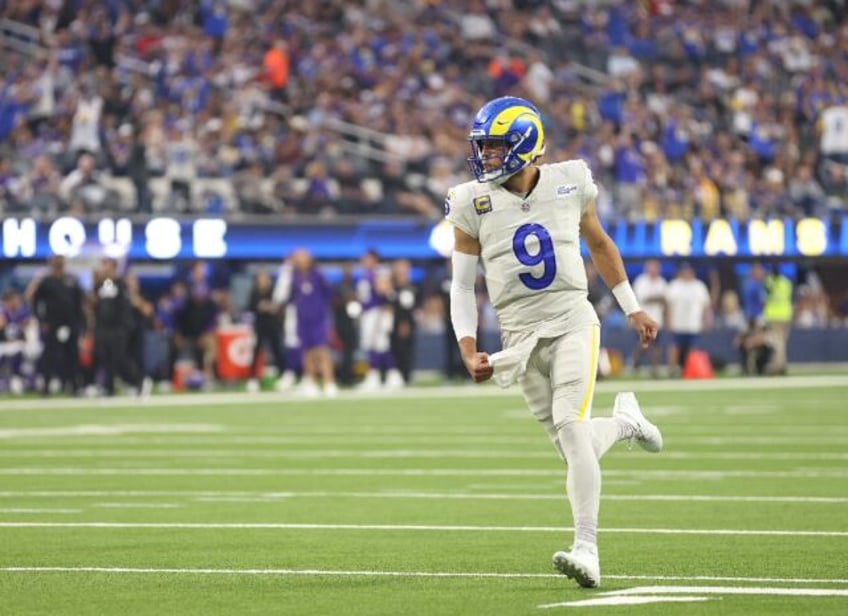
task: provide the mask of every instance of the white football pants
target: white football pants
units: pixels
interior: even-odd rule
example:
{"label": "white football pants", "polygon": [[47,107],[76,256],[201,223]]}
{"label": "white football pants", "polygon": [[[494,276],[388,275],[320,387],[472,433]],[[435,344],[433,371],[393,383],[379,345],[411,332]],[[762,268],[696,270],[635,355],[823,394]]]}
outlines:
{"label": "white football pants", "polygon": [[520,381],[527,404],[532,414],[542,425],[560,456],[568,465],[566,487],[572,510],[577,539],[595,543],[596,539],[601,483],[599,460],[619,438],[618,424],[610,417],[592,419],[591,415],[599,349],[600,328],[595,324],[556,338],[540,340],[530,357],[526,371]]}

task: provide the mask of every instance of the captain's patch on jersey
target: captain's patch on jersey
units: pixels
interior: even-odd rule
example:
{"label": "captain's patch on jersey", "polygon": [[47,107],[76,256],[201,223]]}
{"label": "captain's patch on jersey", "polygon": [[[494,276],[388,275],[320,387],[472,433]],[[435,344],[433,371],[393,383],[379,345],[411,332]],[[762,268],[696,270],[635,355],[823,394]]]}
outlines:
{"label": "captain's patch on jersey", "polygon": [[492,211],[492,206],[491,197],[488,195],[484,195],[473,198],[473,203],[475,210],[478,215],[481,215]]}
{"label": "captain's patch on jersey", "polygon": [[566,196],[577,190],[578,186],[576,185],[561,185],[557,187],[556,192],[557,196]]}

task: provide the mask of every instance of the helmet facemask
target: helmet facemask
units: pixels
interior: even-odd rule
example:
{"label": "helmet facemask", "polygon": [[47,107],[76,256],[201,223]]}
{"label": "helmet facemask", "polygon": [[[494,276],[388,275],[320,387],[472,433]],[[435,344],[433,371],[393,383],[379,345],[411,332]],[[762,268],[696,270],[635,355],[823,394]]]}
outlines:
{"label": "helmet facemask", "polygon": [[503,181],[507,178],[506,171],[506,161],[509,155],[509,150],[505,137],[496,137],[480,136],[476,137],[472,135],[469,139],[471,150],[471,155],[467,160],[470,170],[477,180],[481,182],[496,181]]}

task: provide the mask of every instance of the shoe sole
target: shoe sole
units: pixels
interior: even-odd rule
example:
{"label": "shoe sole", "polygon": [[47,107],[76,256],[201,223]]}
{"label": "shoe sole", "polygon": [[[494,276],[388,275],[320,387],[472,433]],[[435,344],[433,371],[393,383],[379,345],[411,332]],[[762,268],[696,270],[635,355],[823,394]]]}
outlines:
{"label": "shoe sole", "polygon": [[574,579],[582,588],[595,588],[599,587],[599,581],[591,576],[585,569],[567,559],[565,556],[554,556],[553,561],[554,568],[560,573],[570,579]]}
{"label": "shoe sole", "polygon": [[[639,413],[644,421],[652,431],[655,431],[659,438],[651,439],[635,437],[634,439],[641,448],[646,451],[652,453],[658,453],[662,451],[664,444],[661,432],[658,427],[647,419],[641,411],[639,407]],[[624,394],[619,393],[616,397],[614,405],[614,409],[618,407],[618,398]],[[617,413],[614,411],[613,416]]]}

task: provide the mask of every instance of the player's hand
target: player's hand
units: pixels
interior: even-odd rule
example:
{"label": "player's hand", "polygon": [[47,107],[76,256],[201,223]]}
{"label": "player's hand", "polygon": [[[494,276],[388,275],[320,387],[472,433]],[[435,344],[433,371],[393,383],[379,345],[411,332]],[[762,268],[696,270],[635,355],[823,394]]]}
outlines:
{"label": "player's hand", "polygon": [[658,324],[644,311],[639,311],[628,315],[628,321],[630,325],[639,335],[640,341],[642,348],[646,348],[656,339],[658,332]]}
{"label": "player's hand", "polygon": [[479,383],[489,379],[493,373],[493,368],[490,363],[488,353],[476,352],[467,356],[463,356],[463,361],[469,373],[475,382]]}

